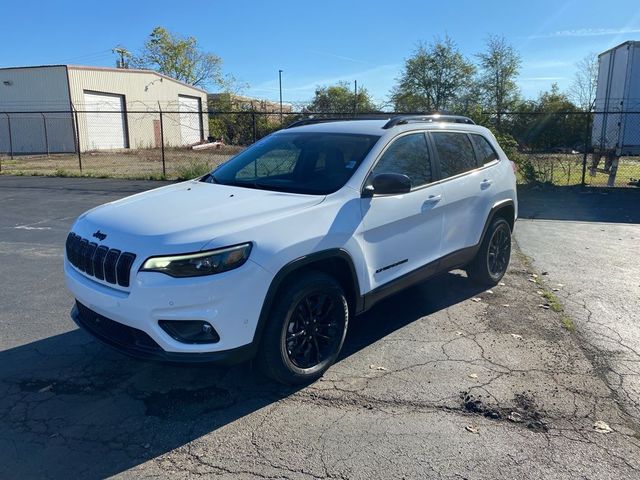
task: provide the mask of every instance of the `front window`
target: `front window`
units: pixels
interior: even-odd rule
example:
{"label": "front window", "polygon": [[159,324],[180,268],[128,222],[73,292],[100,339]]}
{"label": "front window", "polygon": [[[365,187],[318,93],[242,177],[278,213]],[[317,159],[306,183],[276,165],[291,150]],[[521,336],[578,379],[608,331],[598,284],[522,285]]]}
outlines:
{"label": "front window", "polygon": [[379,138],[373,135],[328,133],[291,132],[272,135],[253,145],[202,179],[206,182],[245,187],[305,194],[327,194],[337,191],[348,181]]}
{"label": "front window", "polygon": [[396,173],[406,175],[411,181],[412,188],[416,188],[432,182],[431,162],[424,132],[417,133],[405,135],[394,141],[384,153],[370,175],[371,180],[376,174],[387,173]]}

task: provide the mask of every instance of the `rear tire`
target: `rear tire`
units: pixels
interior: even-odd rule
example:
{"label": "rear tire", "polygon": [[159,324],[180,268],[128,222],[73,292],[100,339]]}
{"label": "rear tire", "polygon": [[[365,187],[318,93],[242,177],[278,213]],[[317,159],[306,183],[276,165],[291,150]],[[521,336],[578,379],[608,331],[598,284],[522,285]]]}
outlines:
{"label": "rear tire", "polygon": [[510,258],[511,248],[511,229],[509,224],[503,217],[498,217],[493,220],[483,239],[479,250],[474,259],[466,268],[467,274],[471,281],[482,286],[495,286],[502,278],[507,270]]}
{"label": "rear tire", "polygon": [[288,384],[309,383],[319,378],[337,359],[343,345],[347,330],[349,314],[347,301],[343,290],[338,282],[332,277],[324,273],[312,271],[296,277],[287,283],[278,294],[278,298],[270,313],[261,341],[261,345],[257,357],[260,368],[269,377],[281,383]]}

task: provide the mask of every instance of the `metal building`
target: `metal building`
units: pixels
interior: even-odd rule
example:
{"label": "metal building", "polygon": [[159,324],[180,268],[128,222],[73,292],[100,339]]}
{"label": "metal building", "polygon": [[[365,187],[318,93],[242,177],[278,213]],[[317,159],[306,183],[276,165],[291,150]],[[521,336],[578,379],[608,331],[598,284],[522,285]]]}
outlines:
{"label": "metal building", "polygon": [[[66,65],[6,68],[0,69],[0,152],[11,152],[15,154],[75,152],[78,145],[81,151],[156,148],[160,146],[162,134],[165,146],[185,146],[199,143],[208,137],[208,125],[206,114],[207,95],[205,91],[153,71]],[[160,120],[159,109],[164,112]]]}

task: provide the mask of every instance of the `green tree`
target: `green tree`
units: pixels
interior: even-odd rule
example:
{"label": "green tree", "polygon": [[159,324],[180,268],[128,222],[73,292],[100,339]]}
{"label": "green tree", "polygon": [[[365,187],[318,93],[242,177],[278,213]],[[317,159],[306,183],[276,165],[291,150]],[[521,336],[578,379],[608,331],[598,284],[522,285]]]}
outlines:
{"label": "green tree", "polygon": [[364,112],[371,112],[376,111],[376,107],[371,98],[368,92],[365,88],[359,88],[356,96],[353,88],[346,82],[338,82],[336,85],[317,87],[315,91],[315,95],[312,101],[304,108],[308,111],[316,113],[341,113]]}
{"label": "green tree", "polygon": [[210,98],[208,103],[209,111],[209,134],[216,139],[221,139],[226,143],[232,145],[248,145],[254,142],[254,137],[258,139],[280,128],[279,117],[260,110],[249,101],[234,101],[234,95],[228,92]]}
{"label": "green tree", "polygon": [[396,111],[413,112],[439,112],[454,109],[460,106],[460,99],[467,95],[473,86],[473,76],[476,68],[462,55],[453,41],[448,36],[443,40],[436,40],[429,45],[419,44],[411,57],[406,60],[402,73],[391,93],[391,100]]}
{"label": "green tree", "polygon": [[518,99],[519,91],[516,81],[521,63],[521,58],[514,48],[502,37],[491,35],[486,42],[486,51],[476,55],[479,61],[478,86],[480,90],[485,107],[496,113],[496,129],[501,130],[501,117],[503,112],[512,108]]}
{"label": "green tree", "polygon": [[133,60],[134,65],[138,67],[152,69],[176,79],[195,86],[206,87],[216,86],[224,87],[229,80],[224,77],[221,70],[222,59],[213,53],[202,51],[195,37],[184,37],[170,32],[159,26],[154,28],[139,55],[135,56]]}
{"label": "green tree", "polygon": [[518,142],[521,147],[539,151],[552,151],[558,149],[571,149],[584,143],[586,124],[588,119],[570,99],[566,94],[561,92],[558,85],[554,83],[549,91],[542,92],[536,101],[523,102],[518,106],[519,113],[509,123],[505,122],[504,130],[509,132]]}

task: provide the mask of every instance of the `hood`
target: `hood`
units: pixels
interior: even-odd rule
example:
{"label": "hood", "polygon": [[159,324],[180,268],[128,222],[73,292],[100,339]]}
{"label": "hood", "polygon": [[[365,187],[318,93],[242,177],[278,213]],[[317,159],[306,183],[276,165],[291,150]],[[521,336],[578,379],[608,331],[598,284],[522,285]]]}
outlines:
{"label": "hood", "polygon": [[83,214],[76,223],[73,231],[89,239],[98,229],[107,236],[103,243],[112,247],[130,249],[146,247],[155,247],[171,253],[172,246],[180,247],[176,251],[184,251],[185,246],[193,251],[202,248],[205,244],[219,236],[231,234],[252,224],[262,224],[282,215],[286,215],[322,202],[326,197],[277,192],[193,181],[189,181],[148,191],[100,206]]}

